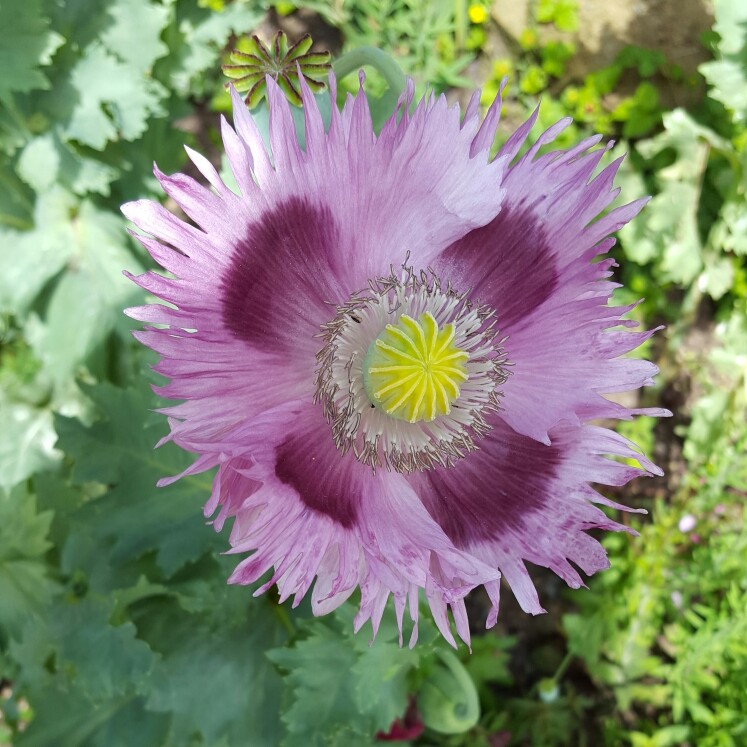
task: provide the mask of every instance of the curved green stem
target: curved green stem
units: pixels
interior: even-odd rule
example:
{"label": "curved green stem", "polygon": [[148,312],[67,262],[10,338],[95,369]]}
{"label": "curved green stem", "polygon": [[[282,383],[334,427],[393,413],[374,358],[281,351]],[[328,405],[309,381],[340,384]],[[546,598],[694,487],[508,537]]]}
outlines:
{"label": "curved green stem", "polygon": [[345,53],[333,63],[333,70],[338,80],[366,65],[370,65],[376,68],[385,79],[390,90],[398,94],[405,89],[406,82],[405,75],[395,60],[383,51],[374,47],[362,46]]}
{"label": "curved green stem", "polygon": [[553,703],[560,697],[560,690],[559,683],[575,655],[569,651],[560,664],[552,677],[542,679],[533,687],[533,691],[536,689],[540,700],[545,703]]}
{"label": "curved green stem", "polygon": [[472,679],[458,658],[450,650],[436,649],[435,653],[441,662],[423,684],[418,695],[418,703],[424,723],[433,730],[445,734],[458,734],[466,732],[478,723],[480,716],[479,697]]}
{"label": "curved green stem", "polygon": [[573,653],[569,651],[565,656],[552,678],[557,684],[564,675],[567,669],[574,657]]}

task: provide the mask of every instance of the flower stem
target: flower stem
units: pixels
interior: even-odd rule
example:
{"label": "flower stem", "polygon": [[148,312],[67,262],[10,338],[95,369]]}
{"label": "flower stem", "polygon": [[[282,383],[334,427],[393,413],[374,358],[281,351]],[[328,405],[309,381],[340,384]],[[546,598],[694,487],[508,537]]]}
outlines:
{"label": "flower stem", "polygon": [[406,82],[404,73],[393,58],[381,50],[370,46],[363,46],[354,49],[344,54],[333,63],[333,70],[338,80],[359,69],[365,65],[370,65],[376,68],[385,79],[390,90],[398,94],[405,89]]}
{"label": "flower stem", "polygon": [[288,612],[282,605],[268,597],[274,613],[280,624],[286,631],[291,639],[296,633],[296,629]]}
{"label": "flower stem", "polygon": [[552,678],[557,684],[562,678],[571,662],[574,657],[573,653],[569,651],[566,654]]}

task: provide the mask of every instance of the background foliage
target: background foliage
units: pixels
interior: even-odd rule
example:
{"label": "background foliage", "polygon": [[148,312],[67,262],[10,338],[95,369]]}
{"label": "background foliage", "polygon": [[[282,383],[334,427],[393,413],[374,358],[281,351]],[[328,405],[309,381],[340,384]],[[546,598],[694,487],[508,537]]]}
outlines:
{"label": "background foliage", "polygon": [[[703,38],[712,58],[689,78],[658,49],[625,48],[609,66],[570,75],[578,17],[574,0],[541,0],[505,58],[489,52],[498,28],[488,3],[349,0],[261,3],[251,0],[29,0],[0,3],[0,245],[0,744],[47,745],[364,745],[384,736],[399,718],[399,732],[424,745],[599,745],[736,747],[747,743],[747,534],[745,524],[747,421],[747,12],[737,0],[716,0],[714,28]],[[317,621],[304,605],[291,614],[274,599],[224,585],[231,564],[220,555],[226,544],[200,518],[211,475],[192,477],[156,491],[157,478],[182,471],[190,459],[174,446],[151,450],[166,428],[150,391],[149,354],[132,344],[122,307],[138,303],[139,291],[120,274],[145,268],[150,261],[127,235],[118,204],[137,197],[161,197],[150,169],[154,159],[167,172],[185,168],[184,143],[216,156],[216,112],[228,108],[218,66],[237,35],[278,26],[312,31],[333,53],[367,44],[387,49],[417,81],[461,97],[480,69],[487,104],[508,73],[507,118],[525,116],[543,94],[540,127],[568,113],[576,118],[567,143],[595,130],[624,140],[611,154],[629,151],[620,179],[624,199],[654,195],[644,215],[621,233],[619,302],[647,299],[632,312],[646,325],[667,324],[646,351],[663,367],[658,390],[644,393],[645,404],[661,403],[677,412],[673,421],[623,423],[622,430],[654,453],[669,475],[616,496],[652,512],[629,520],[641,536],[606,538],[613,569],[590,581],[591,593],[567,594],[548,573],[535,574],[551,614],[534,620],[517,613],[507,593],[500,625],[488,634],[477,629],[473,653],[449,651],[426,622],[415,651],[400,650],[391,614],[372,648],[366,631],[351,635],[352,605]],[[671,107],[664,94],[674,83],[692,89],[689,108]],[[372,70],[368,84],[373,97],[385,96],[386,82]],[[477,594],[471,602],[478,619],[484,601]]]}

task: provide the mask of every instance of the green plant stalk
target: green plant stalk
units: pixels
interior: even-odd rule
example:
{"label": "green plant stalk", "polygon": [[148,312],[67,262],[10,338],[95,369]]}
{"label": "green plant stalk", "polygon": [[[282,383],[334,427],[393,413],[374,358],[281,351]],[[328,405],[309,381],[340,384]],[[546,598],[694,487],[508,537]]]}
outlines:
{"label": "green plant stalk", "polygon": [[296,636],[296,629],[290,616],[286,608],[285,608],[280,604],[268,597],[271,601],[270,602],[274,614],[279,622],[288,633],[290,637]]}
{"label": "green plant stalk", "polygon": [[464,50],[465,46],[467,26],[467,17],[466,10],[467,0],[454,0],[454,11],[455,39],[457,48],[460,52]]}
{"label": "green plant stalk", "polygon": [[390,90],[398,94],[405,89],[406,83],[405,75],[395,60],[381,50],[370,46],[362,46],[345,53],[333,63],[333,70],[338,80],[366,65],[370,65],[376,68],[385,79]]}
{"label": "green plant stalk", "polygon": [[573,653],[569,651],[561,662],[551,679],[557,684],[561,680],[574,657]]}

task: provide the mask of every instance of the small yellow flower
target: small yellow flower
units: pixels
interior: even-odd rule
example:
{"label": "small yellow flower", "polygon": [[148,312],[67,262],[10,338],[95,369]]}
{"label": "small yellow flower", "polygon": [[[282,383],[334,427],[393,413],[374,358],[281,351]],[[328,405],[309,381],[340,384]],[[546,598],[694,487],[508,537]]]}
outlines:
{"label": "small yellow flower", "polygon": [[519,45],[525,52],[533,49],[537,46],[538,38],[536,31],[534,29],[526,28],[521,33],[519,37]]}
{"label": "small yellow flower", "polygon": [[476,4],[471,4],[468,9],[468,14],[470,21],[474,24],[484,24],[488,18],[488,14],[486,10],[482,5]]}
{"label": "small yellow flower", "polygon": [[578,102],[580,97],[578,89],[574,87],[568,87],[565,91],[563,97],[564,103],[571,107],[575,106]]}
{"label": "small yellow flower", "polygon": [[508,75],[512,72],[512,64],[510,60],[504,59],[499,59],[494,62],[493,69],[493,77],[499,80]]}

